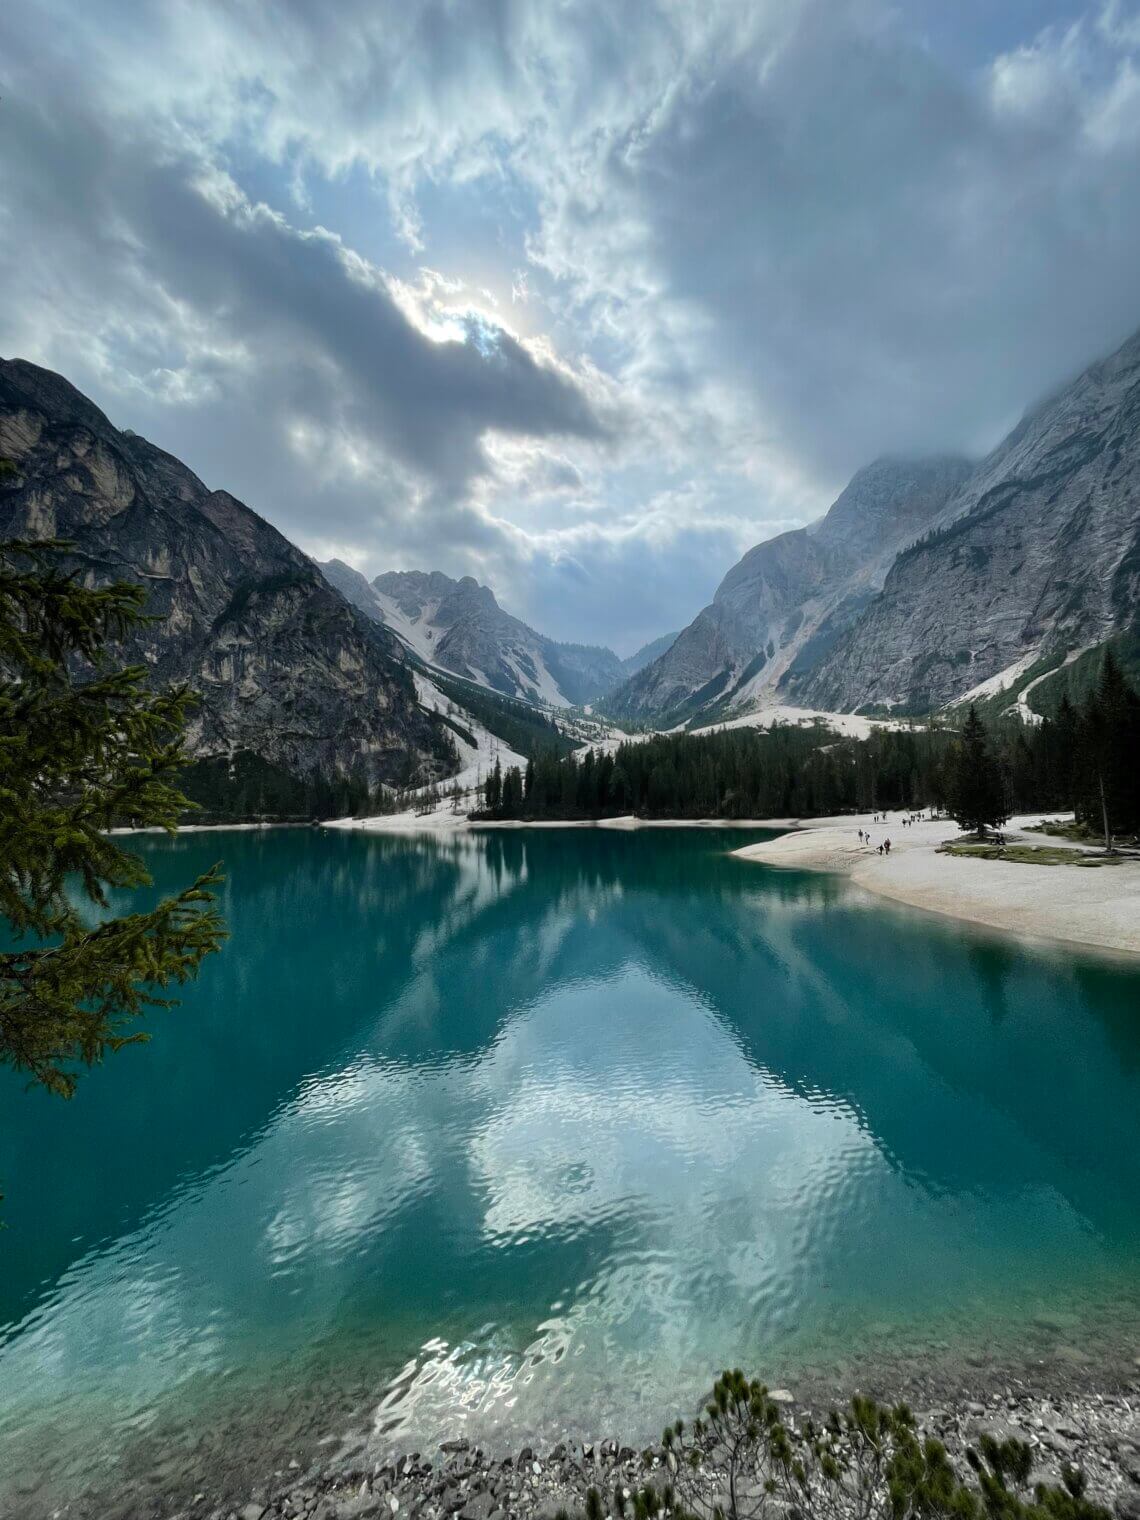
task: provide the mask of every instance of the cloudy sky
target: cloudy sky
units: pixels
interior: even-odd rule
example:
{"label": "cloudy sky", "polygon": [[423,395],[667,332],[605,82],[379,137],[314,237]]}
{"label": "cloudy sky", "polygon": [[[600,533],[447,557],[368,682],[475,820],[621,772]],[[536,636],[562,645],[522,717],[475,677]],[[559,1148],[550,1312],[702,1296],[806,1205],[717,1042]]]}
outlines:
{"label": "cloudy sky", "polygon": [[338,555],[368,571],[422,567],[479,575],[513,611],[555,636],[610,642],[623,653],[691,618],[744,547],[821,513],[853,470],[882,452],[983,451],[1040,395],[1140,326],[1140,6],[1133,0],[1085,6],[1054,0],[300,0],[35,0],[0,12],[0,352],[57,368],[108,411],[248,502],[314,555]]}

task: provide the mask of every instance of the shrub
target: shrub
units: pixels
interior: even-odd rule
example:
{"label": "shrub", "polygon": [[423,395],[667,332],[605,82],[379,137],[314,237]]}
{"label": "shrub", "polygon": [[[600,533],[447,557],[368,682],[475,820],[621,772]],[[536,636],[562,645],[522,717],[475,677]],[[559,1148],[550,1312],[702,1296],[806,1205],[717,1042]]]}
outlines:
{"label": "shrub", "polygon": [[[967,1452],[968,1476],[957,1472],[942,1442],[921,1432],[905,1403],[887,1406],[857,1395],[842,1412],[833,1410],[821,1426],[808,1419],[799,1431],[785,1423],[780,1407],[764,1385],[736,1370],[724,1372],[716,1381],[703,1416],[689,1429],[680,1419],[664,1432],[663,1443],[670,1480],[663,1488],[643,1487],[632,1498],[634,1520],[652,1520],[667,1513],[677,1520],[911,1520],[1112,1520],[1107,1511],[1088,1500],[1084,1475],[1075,1468],[1065,1469],[1062,1486],[1039,1484],[1029,1492],[1033,1453],[1027,1443],[984,1436]],[[619,1488],[615,1494],[615,1514],[626,1515],[629,1508]],[[593,1490],[586,1514],[596,1520],[601,1502]]]}

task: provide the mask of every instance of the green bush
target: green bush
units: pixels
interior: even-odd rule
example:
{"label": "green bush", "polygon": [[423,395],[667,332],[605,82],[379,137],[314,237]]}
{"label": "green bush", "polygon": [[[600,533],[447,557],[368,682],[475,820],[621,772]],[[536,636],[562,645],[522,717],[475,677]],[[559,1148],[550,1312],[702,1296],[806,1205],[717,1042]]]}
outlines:
{"label": "green bush", "polygon": [[[1086,1498],[1086,1481],[1079,1469],[1065,1469],[1062,1486],[1039,1484],[1029,1490],[1033,1454],[1027,1443],[984,1436],[967,1453],[968,1475],[958,1473],[941,1441],[921,1433],[905,1403],[889,1407],[857,1395],[842,1412],[833,1411],[821,1426],[808,1419],[798,1431],[788,1425],[766,1387],[737,1370],[724,1372],[715,1383],[704,1414],[690,1429],[680,1420],[664,1432],[663,1442],[670,1479],[661,1489],[646,1485],[632,1496],[633,1520],[651,1520],[667,1511],[678,1520],[857,1520],[1112,1520],[1108,1512]],[[615,1513],[625,1516],[630,1508],[620,1489],[615,1493]],[[594,1517],[601,1507],[595,1493]]]}

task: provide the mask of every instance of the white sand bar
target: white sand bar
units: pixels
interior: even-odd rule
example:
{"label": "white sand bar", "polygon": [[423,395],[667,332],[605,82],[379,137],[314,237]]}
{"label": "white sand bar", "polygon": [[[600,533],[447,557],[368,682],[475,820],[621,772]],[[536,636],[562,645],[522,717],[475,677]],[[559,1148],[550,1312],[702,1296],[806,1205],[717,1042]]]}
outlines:
{"label": "white sand bar", "polygon": [[[323,822],[322,827],[377,833],[428,833],[515,829],[594,829],[624,831],[674,828],[719,830],[728,829],[792,829],[800,826],[795,819],[744,820],[726,819],[644,819],[629,815],[593,820],[510,820],[470,821],[464,811],[454,812],[450,801],[445,798],[426,811],[410,811],[359,818],[351,817]],[[471,792],[461,805],[464,809],[476,807],[479,798]]]}
{"label": "white sand bar", "polygon": [[[898,813],[884,824],[867,815],[799,820],[795,831],[775,840],[749,845],[736,852],[739,856],[767,865],[840,872],[860,886],[895,901],[1021,935],[1140,954],[1140,860],[1129,859],[1115,865],[1085,869],[1063,864],[1049,866],[938,855],[939,844],[960,837],[954,824],[944,819],[903,828]],[[1065,840],[1024,830],[1042,819],[1040,814],[1012,819],[1004,832],[1009,843],[1066,847]],[[879,856],[877,846],[889,836],[892,846],[889,856]],[[871,845],[859,843],[859,828],[871,833]],[[1078,852],[1088,846],[1068,845]]]}

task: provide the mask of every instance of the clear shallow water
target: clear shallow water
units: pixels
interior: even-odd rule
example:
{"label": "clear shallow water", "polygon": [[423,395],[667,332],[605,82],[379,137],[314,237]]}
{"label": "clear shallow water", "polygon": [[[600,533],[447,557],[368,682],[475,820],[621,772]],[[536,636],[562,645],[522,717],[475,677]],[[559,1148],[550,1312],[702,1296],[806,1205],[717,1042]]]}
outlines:
{"label": "clear shallow water", "polygon": [[870,899],[831,878],[759,868],[726,856],[742,837],[723,831],[520,831],[423,841],[303,831],[188,836],[142,843],[161,888],[225,856],[231,941],[174,1013],[154,1015],[152,1044],[120,1053],[63,1106],[0,1074],[0,1178],[7,1196],[0,1242],[0,1512],[32,1516],[96,1483],[121,1494],[198,1488],[205,1473],[241,1486],[287,1460],[425,1448],[461,1427],[504,1444],[576,1430],[646,1439],[699,1395],[714,1367],[740,1362],[778,1382],[845,1380],[897,1360],[1131,1356],[1140,1312],[1140,975],[1127,965],[1038,951]]}

